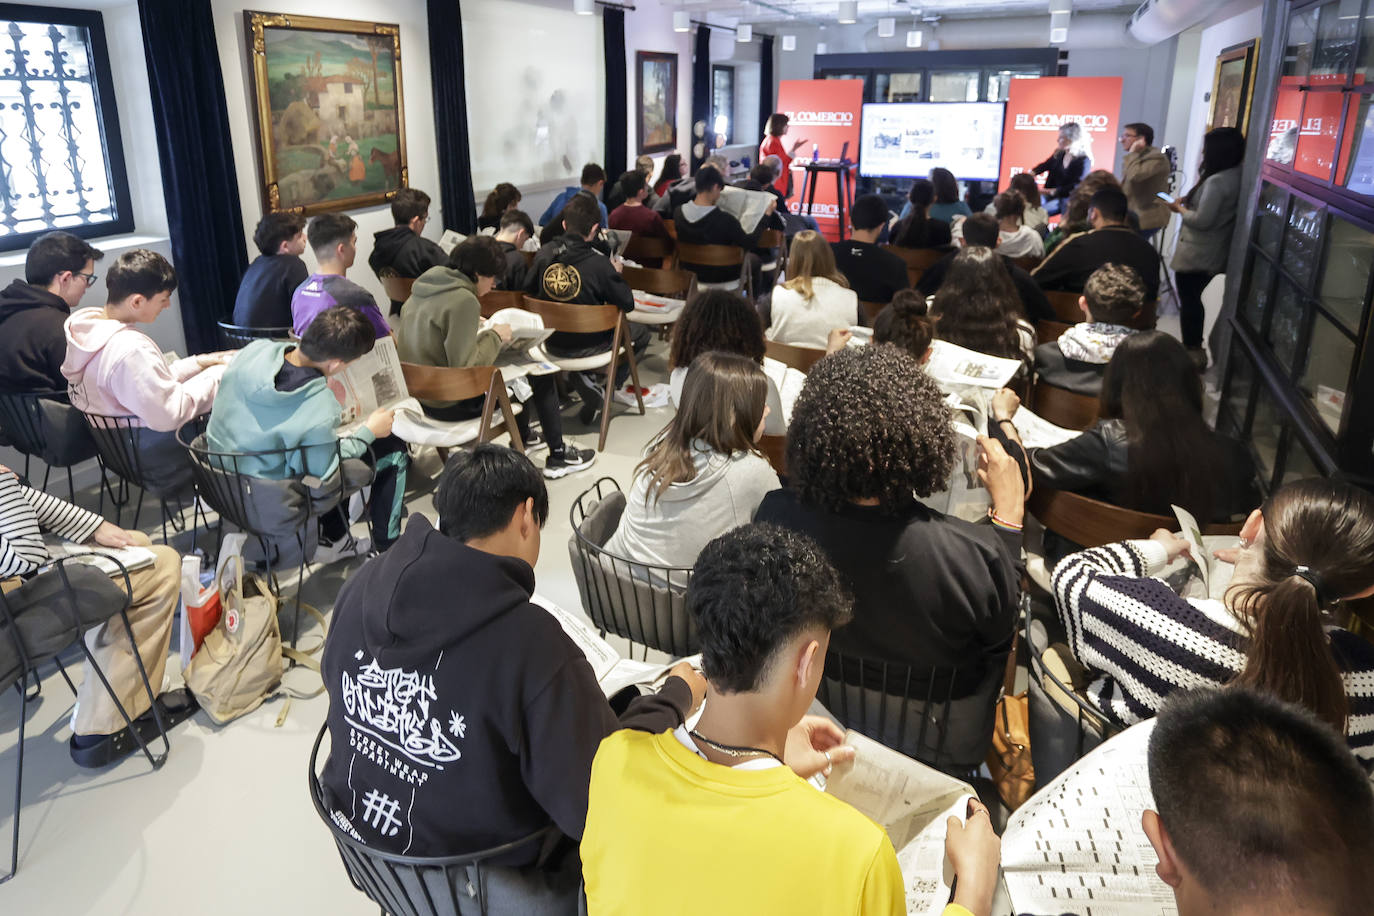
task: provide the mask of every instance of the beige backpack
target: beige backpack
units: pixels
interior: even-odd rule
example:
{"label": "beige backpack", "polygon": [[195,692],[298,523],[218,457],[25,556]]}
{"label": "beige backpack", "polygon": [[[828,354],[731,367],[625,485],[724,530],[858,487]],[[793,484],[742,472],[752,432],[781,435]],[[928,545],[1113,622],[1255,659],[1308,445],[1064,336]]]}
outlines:
{"label": "beige backpack", "polygon": [[[183,672],[185,683],[214,723],[222,725],[254,710],[267,699],[278,694],[304,698],[316,696],[325,689],[323,684],[308,694],[280,687],[286,658],[319,674],[320,663],[309,654],[283,646],[277,616],[277,600],[260,576],[244,574],[242,556],[236,556],[221,569],[219,586],[223,611],[219,622],[208,634]],[[317,609],[303,603],[300,608],[317,619],[323,629],[327,624]],[[289,709],[289,700],[276,721],[280,727]]]}

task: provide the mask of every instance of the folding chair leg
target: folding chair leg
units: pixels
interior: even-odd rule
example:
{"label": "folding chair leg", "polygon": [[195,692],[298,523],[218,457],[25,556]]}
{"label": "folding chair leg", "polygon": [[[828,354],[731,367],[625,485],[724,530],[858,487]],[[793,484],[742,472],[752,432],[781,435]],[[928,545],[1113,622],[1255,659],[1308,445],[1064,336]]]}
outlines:
{"label": "folding chair leg", "polygon": [[133,724],[128,712],[92,655],[83,636],[80,642],[89,670],[95,672],[154,771],[162,766],[170,751],[170,741],[166,726],[157,703],[157,698],[150,681],[127,616],[127,607],[119,611],[145,693],[148,697],[152,714],[164,746],[160,754],[155,756]]}
{"label": "folding chair leg", "polygon": [[51,470],[51,466],[45,464],[45,473],[43,483],[41,488],[42,492],[47,493]]}
{"label": "folding chair leg", "polygon": [[637,360],[634,353],[632,344],[626,335],[624,350],[628,363],[640,415],[645,415],[645,407],[642,394],[642,390],[637,371]]}
{"label": "folding chair leg", "polygon": [[20,825],[25,728],[28,697],[21,689],[21,708],[18,731],[18,752],[15,780],[11,865],[9,872],[0,879],[0,885],[13,878],[17,871]]}
{"label": "folding chair leg", "polygon": [[[613,396],[616,386],[615,381],[618,365],[618,347],[613,347],[611,361],[607,368],[607,379],[603,394],[603,406],[600,427],[600,434],[598,448],[599,453],[604,451],[607,437],[610,415],[614,402]],[[617,331],[617,343],[620,335]]]}
{"label": "folding chair leg", "polygon": [[66,470],[69,486],[69,500],[72,504],[76,504],[76,501],[74,489],[74,482],[72,466],[69,465]]}
{"label": "folding chair leg", "polygon": [[[137,529],[145,493],[144,489],[140,488],[139,497],[136,504],[133,521],[132,528]],[[165,530],[164,532],[163,544],[166,544]]]}

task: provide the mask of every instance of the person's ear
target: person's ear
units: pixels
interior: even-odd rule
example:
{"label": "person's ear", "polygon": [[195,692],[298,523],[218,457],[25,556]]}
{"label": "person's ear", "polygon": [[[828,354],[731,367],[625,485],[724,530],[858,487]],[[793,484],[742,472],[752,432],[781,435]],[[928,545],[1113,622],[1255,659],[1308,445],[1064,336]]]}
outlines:
{"label": "person's ear", "polygon": [[535,513],[535,505],[533,497],[529,497],[517,510],[520,524],[520,533],[522,540],[530,540],[538,529]]}
{"label": "person's ear", "polygon": [[1262,511],[1257,508],[1252,511],[1241,528],[1240,537],[1245,543],[1255,543],[1263,533],[1263,520]]}
{"label": "person's ear", "polygon": [[812,639],[807,642],[797,660],[795,675],[796,688],[800,691],[805,691],[807,687],[812,681],[815,665],[824,663],[819,641]]}
{"label": "person's ear", "polygon": [[1090,321],[1092,320],[1092,315],[1089,309],[1088,303],[1085,296],[1080,296],[1078,300],[1078,304],[1084,316]]}
{"label": "person's ear", "polygon": [[928,346],[919,361],[923,366],[929,363],[933,356],[933,346]]}
{"label": "person's ear", "polygon": [[1172,888],[1178,889],[1183,880],[1183,872],[1171,841],[1160,817],[1154,810],[1146,809],[1142,814],[1142,827],[1158,858],[1156,872],[1160,879]]}

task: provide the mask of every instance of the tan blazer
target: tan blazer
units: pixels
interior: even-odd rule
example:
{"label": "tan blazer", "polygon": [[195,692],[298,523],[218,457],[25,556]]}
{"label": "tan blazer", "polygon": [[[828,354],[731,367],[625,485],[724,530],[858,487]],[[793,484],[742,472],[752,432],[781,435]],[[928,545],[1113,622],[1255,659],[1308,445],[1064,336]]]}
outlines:
{"label": "tan blazer", "polygon": [[1123,161],[1122,191],[1127,195],[1130,210],[1136,212],[1142,230],[1161,228],[1168,223],[1171,213],[1167,206],[1155,195],[1159,192],[1167,191],[1169,179],[1169,162],[1159,149],[1147,147],[1139,151],[1127,154]]}

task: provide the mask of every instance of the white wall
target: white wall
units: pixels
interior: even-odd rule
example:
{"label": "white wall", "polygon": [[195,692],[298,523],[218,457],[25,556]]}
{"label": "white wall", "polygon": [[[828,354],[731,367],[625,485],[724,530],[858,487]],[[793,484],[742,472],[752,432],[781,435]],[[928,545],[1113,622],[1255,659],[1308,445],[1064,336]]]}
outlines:
{"label": "white wall", "polygon": [[[354,0],[343,7],[329,0],[276,0],[268,6],[273,12],[396,23],[400,26],[402,99],[404,105],[409,185],[429,193],[434,199],[431,222],[425,234],[437,240],[442,228],[439,210],[439,184],[426,8],[424,0]],[[254,125],[256,119],[246,45],[243,10],[262,8],[262,3],[243,4],[242,0],[212,0],[216,35],[224,81],[224,88],[244,227],[250,259],[258,254],[250,239],[263,210]],[[358,223],[358,256],[348,276],[381,300],[385,298],[381,284],[367,265],[375,233],[393,227],[388,206],[381,206],[348,212]],[[308,251],[304,257],[313,270],[313,255]]]}
{"label": "white wall", "polygon": [[[1216,58],[1223,49],[1259,37],[1262,26],[1262,7],[1257,7],[1201,30],[1198,35],[1193,85],[1185,104],[1187,132],[1180,149],[1180,168],[1186,179],[1182,186],[1189,187],[1197,177],[1202,141],[1205,132],[1210,104],[1209,98],[1214,80]],[[1256,121],[1252,112],[1252,124]],[[1261,121],[1265,113],[1260,113]]]}

